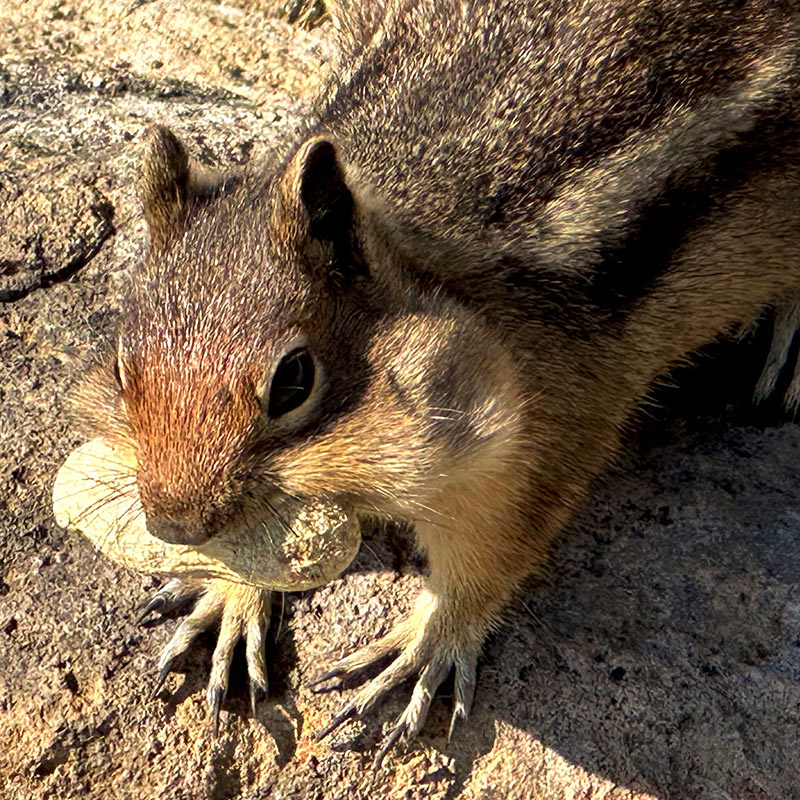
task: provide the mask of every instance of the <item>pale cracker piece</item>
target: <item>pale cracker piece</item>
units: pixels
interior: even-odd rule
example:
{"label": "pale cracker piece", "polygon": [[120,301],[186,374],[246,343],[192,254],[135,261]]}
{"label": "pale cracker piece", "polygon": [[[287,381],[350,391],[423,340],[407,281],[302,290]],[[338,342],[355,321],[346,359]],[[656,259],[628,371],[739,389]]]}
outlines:
{"label": "pale cracker piece", "polygon": [[281,521],[271,518],[225,530],[200,546],[171,544],[154,537],[147,530],[135,480],[136,459],[130,451],[114,445],[104,438],[96,438],[73,451],[59,471],[53,488],[53,504],[56,521],[63,527],[80,530],[102,552],[117,563],[135,570],[181,576],[215,577],[281,591],[297,591],[322,585],[336,577],[351,563],[360,545],[359,523],[336,504],[318,502],[287,509]]}

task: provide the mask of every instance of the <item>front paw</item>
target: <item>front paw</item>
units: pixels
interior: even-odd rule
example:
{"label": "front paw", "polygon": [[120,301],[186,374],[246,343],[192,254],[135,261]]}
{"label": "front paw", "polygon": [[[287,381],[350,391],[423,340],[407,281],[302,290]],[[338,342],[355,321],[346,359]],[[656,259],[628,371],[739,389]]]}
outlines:
{"label": "front paw", "polygon": [[158,678],[154,696],[160,692],[177,659],[184,654],[199,634],[218,624],[219,632],[213,656],[207,694],[214,734],[218,729],[220,708],[227,692],[230,669],[235,646],[242,637],[246,640],[246,654],[250,686],[251,707],[254,714],[257,702],[267,694],[268,687],[266,667],[265,645],[270,616],[271,593],[261,588],[220,579],[181,580],[173,579],[163,586],[146,605],[140,617],[141,622],[152,612],[165,613],[196,600],[192,611],[181,623],[160,657]]}
{"label": "front paw", "polygon": [[449,732],[450,737],[458,721],[467,719],[475,692],[477,659],[488,624],[472,619],[467,625],[454,610],[443,606],[434,595],[426,592],[419,599],[413,613],[379,640],[358,650],[340,661],[313,682],[318,691],[325,691],[324,684],[334,678],[359,674],[392,653],[397,653],[395,660],[375,678],[364,686],[315,737],[321,739],[352,718],[362,718],[377,706],[390,690],[411,677],[418,676],[409,704],[393,725],[376,757],[375,767],[379,766],[387,752],[399,741],[408,742],[415,738],[423,727],[435,691],[454,668],[454,703]]}

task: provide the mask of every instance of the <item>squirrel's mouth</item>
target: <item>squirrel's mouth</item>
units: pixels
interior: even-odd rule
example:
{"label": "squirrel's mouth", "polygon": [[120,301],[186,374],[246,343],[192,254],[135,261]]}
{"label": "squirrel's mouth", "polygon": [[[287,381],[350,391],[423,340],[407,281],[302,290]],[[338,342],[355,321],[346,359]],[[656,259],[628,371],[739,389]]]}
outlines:
{"label": "squirrel's mouth", "polygon": [[212,530],[203,542],[172,542],[151,532],[145,518],[134,477],[136,466],[135,459],[129,451],[104,438],[96,438],[72,452],[58,473],[53,492],[54,511],[57,522],[64,527],[81,530],[103,553],[126,567],[153,573],[218,577],[281,591],[297,591],[322,585],[336,577],[351,563],[360,546],[360,529],[357,516],[341,505],[325,501],[301,502],[288,498],[281,502],[279,514],[276,509],[252,518],[248,515],[238,515],[238,521]]}

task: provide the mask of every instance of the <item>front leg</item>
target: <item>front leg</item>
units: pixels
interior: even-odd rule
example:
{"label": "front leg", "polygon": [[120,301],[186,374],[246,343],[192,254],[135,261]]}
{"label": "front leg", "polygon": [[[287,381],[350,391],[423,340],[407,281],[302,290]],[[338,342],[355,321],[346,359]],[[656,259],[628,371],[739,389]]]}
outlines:
{"label": "front leg", "polygon": [[220,709],[228,688],[229,675],[234,649],[240,639],[245,639],[250,688],[251,707],[254,714],[256,703],[266,695],[268,688],[265,649],[270,617],[271,592],[262,588],[218,578],[174,579],[165,584],[146,605],[140,616],[142,622],[153,612],[165,613],[195,601],[194,609],[181,623],[162,653],[159,662],[159,674],[154,694],[158,694],[178,658],[185,654],[197,636],[206,630],[218,625],[219,629],[207,691],[213,730],[217,732]]}
{"label": "front leg", "polygon": [[410,677],[419,676],[408,705],[396,722],[378,754],[378,763],[399,739],[412,740],[423,727],[434,694],[441,683],[455,670],[454,705],[450,728],[451,735],[458,719],[466,719],[470,709],[476,684],[476,663],[484,637],[491,624],[491,620],[464,613],[452,596],[439,597],[426,586],[416,603],[413,612],[384,637],[341,660],[316,680],[317,685],[336,677],[361,673],[390,654],[397,653],[395,660],[382,672],[355,695],[315,738],[322,739],[350,718],[361,718],[374,709],[387,693]]}
{"label": "front leg", "polygon": [[375,679],[362,688],[318,736],[324,736],[348,719],[365,715],[392,689],[411,676],[417,679],[409,704],[398,720],[377,759],[401,738],[411,739],[422,729],[435,689],[455,670],[455,697],[451,728],[468,714],[474,691],[477,659],[488,631],[498,622],[503,608],[522,581],[542,564],[552,541],[615,446],[618,421],[611,400],[621,393],[615,380],[611,399],[598,382],[590,383],[585,398],[580,390],[596,366],[575,372],[569,359],[564,373],[556,372],[572,342],[542,335],[536,345],[545,374],[536,377],[532,357],[519,361],[507,342],[464,308],[448,307],[450,317],[440,312],[407,317],[381,339],[385,384],[374,418],[358,417],[358,427],[338,432],[342,440],[359,441],[366,431],[392,431],[383,452],[370,453],[369,470],[355,483],[351,461],[341,471],[366,497],[360,507],[376,507],[389,516],[414,519],[418,537],[429,558],[430,576],[412,613],[385,637],[335,664],[321,679],[359,673],[391,653],[397,656]]}
{"label": "front leg", "polygon": [[397,653],[395,660],[357,693],[316,737],[322,738],[351,718],[360,718],[372,710],[389,691],[410,677],[418,676],[410,702],[396,722],[378,754],[377,763],[400,740],[412,740],[424,724],[434,692],[454,668],[454,704],[449,733],[469,712],[475,689],[477,659],[488,631],[497,623],[501,611],[520,582],[542,560],[548,542],[560,525],[551,519],[545,536],[531,532],[519,483],[504,486],[493,486],[491,492],[470,490],[451,495],[448,505],[442,504],[435,520],[417,524],[417,534],[429,557],[431,574],[411,614],[381,639],[344,658],[316,680],[316,685],[339,676],[358,674],[392,653]]}

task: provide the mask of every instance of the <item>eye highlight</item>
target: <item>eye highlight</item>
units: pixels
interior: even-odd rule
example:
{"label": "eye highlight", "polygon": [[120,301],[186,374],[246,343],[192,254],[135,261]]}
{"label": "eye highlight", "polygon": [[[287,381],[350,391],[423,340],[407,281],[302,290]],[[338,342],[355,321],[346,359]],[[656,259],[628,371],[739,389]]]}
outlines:
{"label": "eye highlight", "polygon": [[123,350],[122,341],[120,337],[117,341],[116,351],[112,366],[113,370],[113,375],[119,390],[124,391],[127,386],[127,381],[124,367]]}
{"label": "eye highlight", "polygon": [[113,375],[119,389],[123,389],[123,383],[119,360],[118,358],[115,358],[113,362]]}
{"label": "eye highlight", "polygon": [[267,411],[268,416],[273,419],[280,417],[302,406],[310,396],[314,387],[316,370],[313,358],[307,349],[303,348],[292,351],[282,358],[277,367],[271,381]]}

